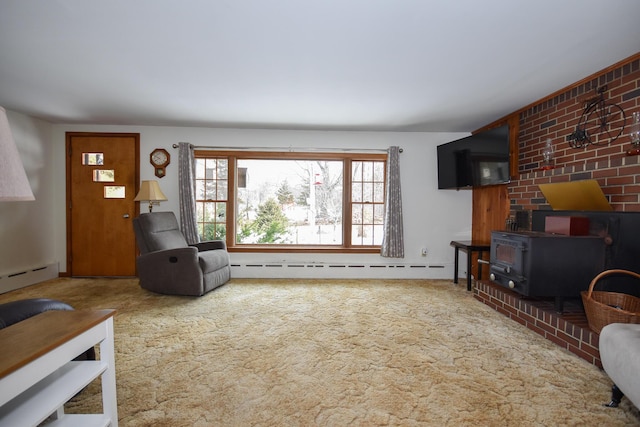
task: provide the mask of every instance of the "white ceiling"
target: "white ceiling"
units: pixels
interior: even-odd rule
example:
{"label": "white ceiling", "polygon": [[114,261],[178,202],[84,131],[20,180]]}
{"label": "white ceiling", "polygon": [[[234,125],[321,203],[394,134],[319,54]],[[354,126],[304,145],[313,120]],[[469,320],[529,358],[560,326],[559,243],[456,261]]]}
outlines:
{"label": "white ceiling", "polygon": [[117,124],[299,129],[415,131],[472,131],[640,51],[640,1],[632,0],[180,0],[0,0],[0,106],[57,123]]}

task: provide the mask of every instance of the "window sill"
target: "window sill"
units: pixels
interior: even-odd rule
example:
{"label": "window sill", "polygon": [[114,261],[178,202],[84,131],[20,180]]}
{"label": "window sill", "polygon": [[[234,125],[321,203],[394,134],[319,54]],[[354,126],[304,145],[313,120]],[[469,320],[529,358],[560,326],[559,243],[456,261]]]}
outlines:
{"label": "window sill", "polygon": [[228,252],[247,253],[374,253],[379,254],[381,250],[379,246],[375,246],[353,247],[349,248],[338,246],[313,246],[291,245],[279,245],[275,246],[269,245],[238,245],[227,247]]}

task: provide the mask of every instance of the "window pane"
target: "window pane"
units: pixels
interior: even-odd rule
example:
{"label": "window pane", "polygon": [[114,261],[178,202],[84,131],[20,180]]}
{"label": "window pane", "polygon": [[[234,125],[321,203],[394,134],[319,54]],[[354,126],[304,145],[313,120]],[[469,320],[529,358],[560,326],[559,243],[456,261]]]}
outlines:
{"label": "window pane", "polygon": [[196,185],[195,196],[197,200],[201,200],[205,198],[205,181],[201,180],[196,180]]}
{"label": "window pane", "polygon": [[357,182],[361,182],[362,180],[362,162],[358,161],[353,161],[352,164],[352,181]]}
{"label": "window pane", "polygon": [[374,224],[383,224],[384,222],[384,205],[381,205],[377,204],[375,205],[374,206]]}
{"label": "window pane", "polygon": [[204,178],[205,172],[204,173],[205,169],[206,160],[208,159],[204,159],[198,158],[195,162],[195,167],[196,179],[200,179]]}
{"label": "window pane", "polygon": [[363,225],[362,228],[363,229],[362,234],[362,244],[365,245],[372,245],[373,243],[373,226],[371,225]]}
{"label": "window pane", "polygon": [[216,196],[213,200],[225,200],[228,198],[227,193],[228,195],[228,191],[227,184],[228,186],[228,181],[224,180],[218,180],[217,183],[216,192]]}
{"label": "window pane", "polygon": [[363,243],[363,229],[362,225],[354,225],[352,228],[352,234],[351,238],[353,246],[354,245],[362,245]]}
{"label": "window pane", "polygon": [[384,164],[385,163],[377,161],[379,162],[374,162],[374,180],[380,182],[384,182],[385,178],[384,168]]}
{"label": "window pane", "polygon": [[246,169],[246,182],[244,188],[238,188],[236,225],[237,229],[236,241],[240,244],[299,244],[303,245],[332,244],[342,244],[342,204],[343,170],[342,161],[308,160],[242,159],[238,159],[236,167]]}
{"label": "window pane", "polygon": [[206,184],[206,190],[205,199],[208,200],[217,200],[217,193],[216,189],[217,181],[207,181]]}
{"label": "window pane", "polygon": [[82,153],[82,165],[88,165],[92,166],[99,165],[104,165],[104,153]]}
{"label": "window pane", "polygon": [[373,222],[373,205],[369,204],[365,204],[367,205],[363,205],[363,223],[366,224],[372,224]]}
{"label": "window pane", "polygon": [[97,170],[93,170],[93,181],[96,182],[115,182],[115,170],[109,170],[95,169]]}
{"label": "window pane", "polygon": [[373,179],[373,166],[372,162],[363,162],[363,181],[372,181]]}
{"label": "window pane", "polygon": [[204,241],[215,240],[224,240],[226,235],[226,224],[210,223],[206,223],[204,224],[202,240]]}
{"label": "window pane", "polygon": [[354,204],[352,207],[352,224],[362,224],[363,216],[362,205],[360,204]]}
{"label": "window pane", "polygon": [[362,183],[357,182],[353,182],[355,183],[352,183],[352,202],[357,203],[362,202]]}
{"label": "window pane", "polygon": [[201,223],[204,217],[204,203],[198,202],[196,202],[196,222]]}
{"label": "window pane", "polygon": [[205,170],[205,178],[209,180],[217,179],[216,178],[216,169],[210,165],[211,161],[209,159],[208,162],[207,166]]}
{"label": "window pane", "polygon": [[373,201],[377,203],[384,203],[384,183],[380,183],[376,182],[374,185],[374,192]]}
{"label": "window pane", "polygon": [[216,211],[217,219],[215,219],[219,222],[226,222],[226,203],[217,203],[216,206]]}
{"label": "window pane", "polygon": [[382,226],[362,225],[357,225],[352,228],[352,245],[380,245],[382,241]]}
{"label": "window pane", "polygon": [[380,245],[382,244],[383,236],[383,225],[374,225],[373,228],[374,236],[372,244],[375,245]]}
{"label": "window pane", "polygon": [[370,203],[374,201],[373,190],[373,184],[368,182],[363,184],[363,200],[364,202],[368,202]]}

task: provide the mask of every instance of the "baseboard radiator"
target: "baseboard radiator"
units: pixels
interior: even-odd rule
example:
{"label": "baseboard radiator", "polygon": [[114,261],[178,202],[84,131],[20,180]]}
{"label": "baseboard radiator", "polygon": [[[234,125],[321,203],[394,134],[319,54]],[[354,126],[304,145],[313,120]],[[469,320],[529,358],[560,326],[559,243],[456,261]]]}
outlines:
{"label": "baseboard radiator", "polygon": [[445,275],[443,271],[445,265],[409,264],[382,264],[352,263],[344,264],[340,263],[304,262],[289,262],[279,263],[232,263],[232,276],[247,278],[323,278],[426,278],[433,276],[441,277]]}
{"label": "baseboard radiator", "polygon": [[4,293],[58,277],[59,271],[57,262],[46,265],[0,276],[0,293]]}

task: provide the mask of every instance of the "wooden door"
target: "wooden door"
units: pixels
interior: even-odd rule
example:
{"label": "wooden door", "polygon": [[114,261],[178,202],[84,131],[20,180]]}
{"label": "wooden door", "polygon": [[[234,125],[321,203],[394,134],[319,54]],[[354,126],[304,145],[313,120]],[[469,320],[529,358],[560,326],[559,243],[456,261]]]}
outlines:
{"label": "wooden door", "polygon": [[136,246],[132,223],[132,219],[139,214],[139,207],[134,200],[138,188],[139,178],[139,134],[71,133],[66,133],[67,163],[67,269],[71,276],[135,276]]}

